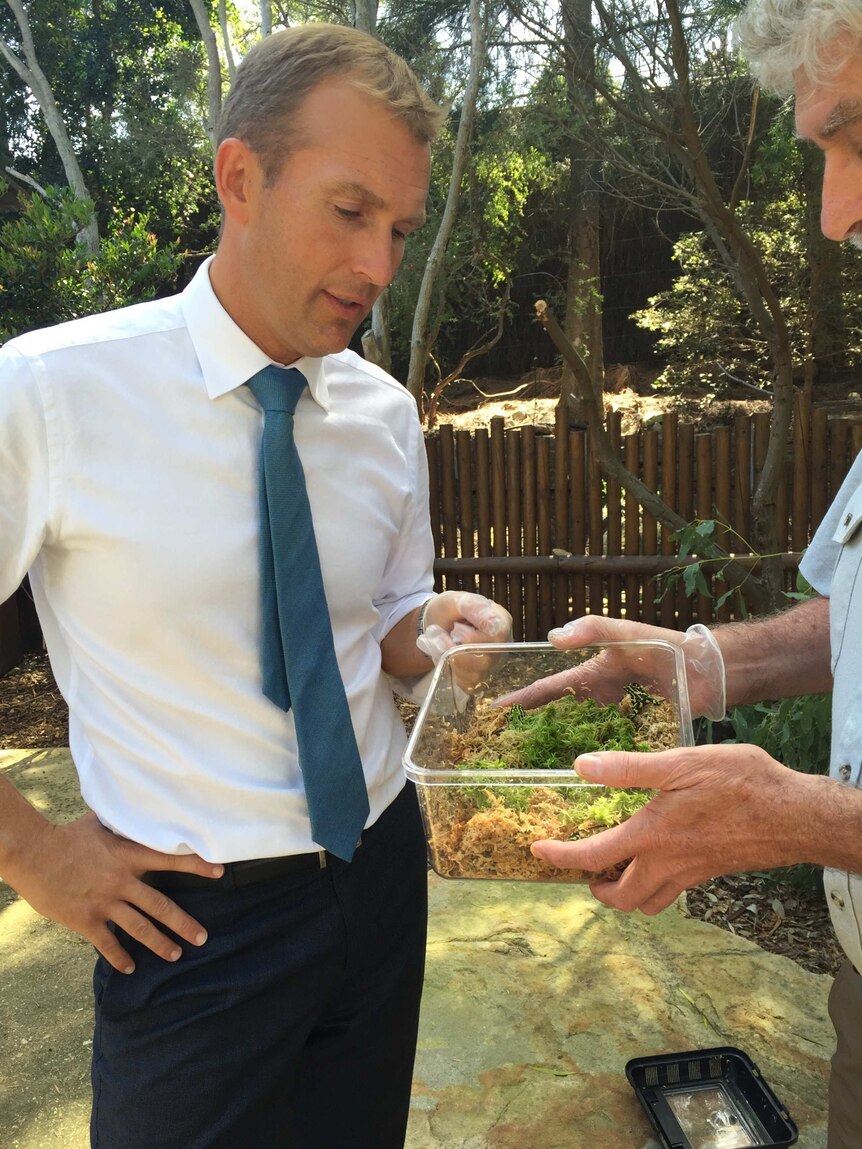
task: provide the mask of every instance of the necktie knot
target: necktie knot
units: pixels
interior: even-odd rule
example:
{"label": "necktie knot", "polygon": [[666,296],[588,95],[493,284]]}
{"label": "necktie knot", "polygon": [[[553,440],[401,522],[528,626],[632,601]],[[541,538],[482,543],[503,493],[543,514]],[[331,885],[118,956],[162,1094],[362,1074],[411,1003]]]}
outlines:
{"label": "necktie knot", "polygon": [[279,411],[290,414],[294,413],[300,397],[307,384],[305,377],[295,368],[283,368],[272,365],[268,365],[249,379],[247,385],[264,412]]}

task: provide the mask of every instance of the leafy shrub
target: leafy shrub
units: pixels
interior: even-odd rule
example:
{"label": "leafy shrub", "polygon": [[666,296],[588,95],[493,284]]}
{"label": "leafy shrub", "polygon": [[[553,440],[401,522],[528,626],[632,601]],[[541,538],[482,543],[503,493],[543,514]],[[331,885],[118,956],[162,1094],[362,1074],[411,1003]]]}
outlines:
{"label": "leafy shrub", "polygon": [[757,745],[786,766],[810,774],[829,774],[831,727],[831,694],[790,697],[777,702],[754,704],[734,707],[730,715],[735,741]]}
{"label": "leafy shrub", "polygon": [[[656,349],[667,357],[667,366],[655,384],[677,394],[691,384],[700,384],[713,394],[721,394],[737,378],[769,388],[772,368],[768,344],[752,318],[731,273],[703,231],[684,235],[674,246],[674,257],[681,271],[670,288],[649,299],[648,306],[632,316],[639,326],[656,334]],[[805,231],[806,212],[801,193],[796,190],[762,204],[742,203],[737,214],[760,252],[788,326],[795,362],[804,362],[809,354],[809,288],[808,243]],[[853,250],[839,252],[843,283],[845,351],[850,359],[861,351],[859,333],[862,328],[862,261]]]}
{"label": "leafy shrub", "polygon": [[173,287],[181,257],[176,245],[158,247],[155,236],[148,230],[147,217],[132,212],[123,217],[117,212],[110,218],[97,255],[91,259],[76,237],[92,216],[93,204],[75,199],[70,191],[50,188],[47,196],[22,197],[21,213],[0,225],[0,343],[28,330],[150,299]]}

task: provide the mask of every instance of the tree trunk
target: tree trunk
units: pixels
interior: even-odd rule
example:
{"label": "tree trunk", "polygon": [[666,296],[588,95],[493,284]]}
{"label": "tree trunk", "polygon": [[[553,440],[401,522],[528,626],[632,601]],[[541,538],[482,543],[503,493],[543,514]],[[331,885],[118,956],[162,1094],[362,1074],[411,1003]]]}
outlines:
{"label": "tree trunk", "polygon": [[469,76],[463,98],[447,199],[440,225],[426,263],[413,321],[407,386],[421,410],[426,368],[433,340],[432,303],[436,286],[442,274],[446,251],[457,216],[462,180],[467,166],[478,95],[485,64],[486,53],[484,19],[481,0],[471,0],[470,9],[471,39],[471,60]]}
{"label": "tree trunk", "polygon": [[[536,302],[536,316],[572,370],[575,387],[578,391],[590,436],[590,440],[602,471],[606,477],[614,479],[650,514],[670,531],[679,531],[688,525],[682,517],[665,503],[661,497],[627,469],[615,450],[604,425],[604,415],[600,390],[596,388],[590,372],[580,353],[568,340],[544,301]],[[754,613],[763,613],[777,606],[765,557],[762,561],[763,578],[757,580],[743,564],[737,562],[711,540],[705,539],[695,552],[702,558],[719,559],[721,566],[721,576],[730,585],[739,590]],[[779,556],[776,563],[781,568]]]}
{"label": "tree trunk", "polygon": [[778,538],[775,514],[778,489],[786,467],[788,441],[793,411],[793,358],[791,341],[780,301],[775,294],[756,246],[740,224],[734,211],[725,203],[707,159],[691,100],[688,50],[677,0],[664,0],[670,24],[673,62],[678,81],[676,106],[685,161],[690,171],[706,226],[736,279],[738,287],[769,345],[773,366],[773,398],[769,440],[763,469],[751,505],[752,541],[755,551],[764,556],[762,581],[773,606],[778,606],[783,596],[782,573],[778,557]]}
{"label": "tree trunk", "polygon": [[272,33],[272,7],[271,0],[260,0],[261,33],[262,37],[266,37]]}
{"label": "tree trunk", "polygon": [[[363,335],[362,342],[365,357],[387,371],[391,373],[390,300],[388,289],[373,304],[371,330]],[[353,0],[353,26],[371,35],[376,35],[377,19],[377,0]]]}
{"label": "tree trunk", "polygon": [[375,302],[372,313],[372,322],[371,333],[375,344],[378,357],[377,363],[386,371],[391,373],[392,363],[390,325],[391,305],[389,292],[387,288]]}
{"label": "tree trunk", "polygon": [[208,118],[207,134],[211,142],[214,142],[221,112],[222,94],[221,64],[216,36],[210,22],[207,6],[204,0],[189,0],[206,53],[207,63]]}
{"label": "tree trunk", "polygon": [[[27,14],[20,0],[7,0],[7,5],[13,13],[21,31],[23,55],[23,61],[4,40],[0,40],[0,54],[28,86],[37,102],[59,154],[69,186],[78,199],[93,202],[64,122],[54,98],[52,88],[40,66],[37,57]],[[99,249],[98,223],[94,212],[90,220],[80,229],[78,237],[89,256],[95,256]]]}
{"label": "tree trunk", "polygon": [[232,83],[236,72],[236,66],[231,45],[227,15],[227,11],[226,0],[219,0],[218,11],[218,15],[228,72],[228,78],[230,83]]}
{"label": "tree trunk", "polygon": [[[568,223],[566,308],[563,329],[568,339],[579,351],[597,387],[601,392],[604,372],[600,287],[599,207],[591,164],[575,128],[570,135],[569,180],[569,218]],[[566,0],[563,6],[568,111],[574,128],[579,117],[595,106],[595,65],[592,29],[592,0]],[[559,405],[566,407],[570,421],[585,424],[587,415],[582,409],[571,367],[564,360]]]}
{"label": "tree trunk", "polygon": [[377,15],[377,0],[353,0],[353,27],[372,35],[376,35]]}

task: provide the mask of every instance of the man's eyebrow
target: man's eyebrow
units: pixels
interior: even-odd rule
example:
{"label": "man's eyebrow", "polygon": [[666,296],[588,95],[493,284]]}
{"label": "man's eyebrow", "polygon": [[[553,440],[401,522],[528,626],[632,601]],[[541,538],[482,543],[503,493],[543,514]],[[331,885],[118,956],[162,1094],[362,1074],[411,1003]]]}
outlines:
{"label": "man's eyebrow", "polygon": [[832,110],[828,118],[818,134],[823,139],[829,140],[843,128],[862,119],[862,98],[852,98],[838,102]]}
{"label": "man's eyebrow", "polygon": [[[343,195],[367,205],[379,209],[385,208],[386,204],[384,200],[370,189],[360,183],[352,181],[342,181],[332,188],[332,195]],[[414,216],[405,217],[405,222],[416,228],[423,226],[426,221],[426,212],[422,212]]]}

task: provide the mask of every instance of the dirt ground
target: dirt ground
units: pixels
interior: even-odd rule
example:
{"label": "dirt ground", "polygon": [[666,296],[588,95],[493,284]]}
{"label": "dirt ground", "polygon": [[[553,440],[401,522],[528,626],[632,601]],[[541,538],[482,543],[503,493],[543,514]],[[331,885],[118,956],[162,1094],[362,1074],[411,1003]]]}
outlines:
{"label": "dirt ground", "polygon": [[[528,373],[519,380],[492,377],[456,381],[442,394],[437,415],[437,423],[448,423],[461,431],[488,426],[493,417],[502,416],[509,427],[528,425],[553,427],[560,386],[560,373],[558,367]],[[693,388],[684,398],[653,389],[651,381],[656,372],[627,365],[608,372],[613,387],[604,394],[605,411],[620,412],[623,434],[633,433],[641,427],[655,425],[667,411],[676,411],[681,421],[694,423],[700,431],[731,422],[735,415],[769,411],[771,400],[740,386],[730,389],[726,396],[716,398]],[[831,415],[862,416],[862,380],[847,380],[817,386],[812,405],[826,408]]]}

